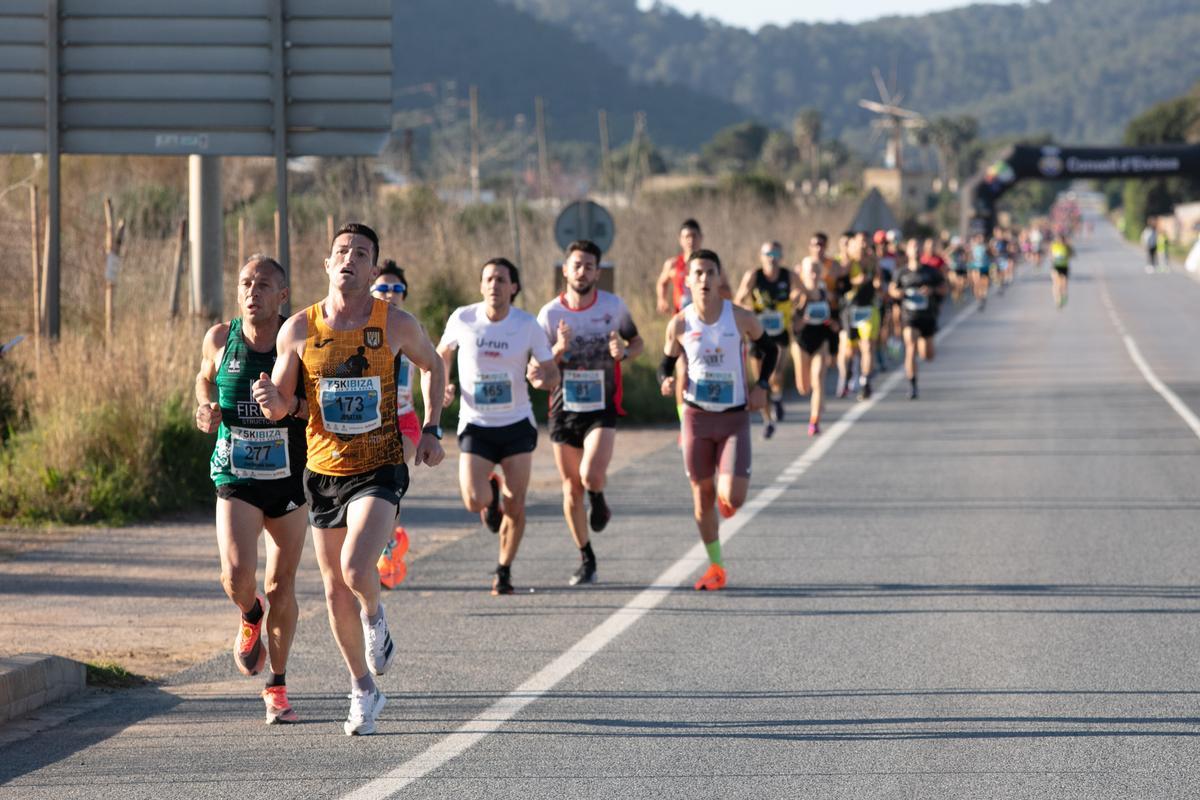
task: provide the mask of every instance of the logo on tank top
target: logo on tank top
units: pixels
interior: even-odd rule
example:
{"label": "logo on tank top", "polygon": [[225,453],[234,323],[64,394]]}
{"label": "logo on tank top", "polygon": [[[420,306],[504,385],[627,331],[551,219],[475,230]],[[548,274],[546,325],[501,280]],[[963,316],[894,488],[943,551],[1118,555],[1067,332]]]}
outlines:
{"label": "logo on tank top", "polygon": [[229,360],[226,371],[230,374],[239,374],[241,371],[241,362],[235,357]]}
{"label": "logo on tank top", "polygon": [[368,327],[363,329],[363,340],[366,347],[373,349],[377,349],[382,346],[383,334],[382,328],[374,327]]}
{"label": "logo on tank top", "polygon": [[370,366],[370,363],[364,354],[366,348],[359,346],[355,354],[348,357],[344,363],[339,365],[332,370],[329,377],[341,378],[358,377],[362,377]]}
{"label": "logo on tank top", "polygon": [[509,344],[507,341],[495,340],[481,336],[476,337],[476,345],[479,357],[498,358],[504,355],[499,351],[505,351],[509,349]]}
{"label": "logo on tank top", "polygon": [[236,405],[237,415],[240,422],[251,421],[262,421],[264,418],[260,407],[257,402],[251,401],[238,401]]}
{"label": "logo on tank top", "polygon": [[720,366],[723,362],[725,356],[724,352],[719,346],[712,350],[701,354],[700,358],[705,365],[710,366]]}
{"label": "logo on tank top", "polygon": [[314,348],[320,349],[333,342],[335,340],[332,338],[326,338],[319,341],[314,341]]}

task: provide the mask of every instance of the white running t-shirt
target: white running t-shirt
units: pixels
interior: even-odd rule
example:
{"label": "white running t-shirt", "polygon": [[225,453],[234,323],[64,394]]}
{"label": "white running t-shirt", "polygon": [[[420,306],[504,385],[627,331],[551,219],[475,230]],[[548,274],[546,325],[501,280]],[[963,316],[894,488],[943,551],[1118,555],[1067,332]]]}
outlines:
{"label": "white running t-shirt", "polygon": [[526,381],[526,368],[531,356],[540,362],[551,362],[553,357],[547,337],[532,314],[512,307],[504,319],[494,322],[488,319],[483,302],[455,309],[440,340],[439,348],[448,346],[457,350],[457,361],[460,391],[459,434],[469,423],[484,427],[502,427],[527,419],[534,422]]}

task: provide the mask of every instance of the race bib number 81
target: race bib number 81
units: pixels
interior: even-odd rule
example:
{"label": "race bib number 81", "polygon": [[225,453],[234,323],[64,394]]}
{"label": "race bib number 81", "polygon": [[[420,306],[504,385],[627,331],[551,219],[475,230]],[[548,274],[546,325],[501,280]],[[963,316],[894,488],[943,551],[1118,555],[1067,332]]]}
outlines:
{"label": "race bib number 81", "polygon": [[321,378],[319,384],[319,390],[322,419],[325,429],[331,433],[347,435],[359,434],[375,430],[381,426],[380,406],[381,398],[381,378],[376,376],[357,378]]}
{"label": "race bib number 81", "polygon": [[565,370],[563,377],[563,390],[564,410],[571,412],[584,412],[599,411],[605,409],[604,380],[604,370]]}

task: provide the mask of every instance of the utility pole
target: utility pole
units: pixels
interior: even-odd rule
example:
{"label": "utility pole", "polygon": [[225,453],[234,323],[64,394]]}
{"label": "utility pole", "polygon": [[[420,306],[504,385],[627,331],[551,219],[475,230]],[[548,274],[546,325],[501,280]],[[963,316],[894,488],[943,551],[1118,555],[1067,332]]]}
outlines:
{"label": "utility pole", "polygon": [[478,91],[478,87],[472,84],[469,88],[470,116],[470,173],[472,200],[475,204],[480,202],[480,151]]}
{"label": "utility pole", "polygon": [[631,142],[629,160],[626,178],[626,190],[629,203],[632,204],[639,177],[642,158],[642,142],[646,120],[645,112],[640,111],[635,114],[633,138]]}
{"label": "utility pole", "polygon": [[600,168],[600,188],[607,191],[610,187],[610,163],[611,159],[607,113],[605,109],[599,109],[598,114],[601,159]]}
{"label": "utility pole", "polygon": [[536,136],[538,156],[539,193],[543,198],[549,195],[549,172],[545,125],[544,104],[542,96],[536,96],[535,101],[535,114]]}
{"label": "utility pole", "polygon": [[223,313],[222,270],[221,260],[223,231],[221,207],[220,156],[189,155],[188,159],[189,171],[189,225],[191,294],[194,313],[205,318],[218,319]]}

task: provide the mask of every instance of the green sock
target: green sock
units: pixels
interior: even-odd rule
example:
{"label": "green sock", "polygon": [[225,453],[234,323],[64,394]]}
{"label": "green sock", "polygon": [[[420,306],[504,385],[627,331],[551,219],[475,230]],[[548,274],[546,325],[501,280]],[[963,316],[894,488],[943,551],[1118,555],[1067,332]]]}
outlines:
{"label": "green sock", "polygon": [[709,543],[705,543],[706,550],[711,562],[719,566],[723,567],[722,552],[721,544],[719,539]]}
{"label": "green sock", "polygon": [[684,404],[680,403],[676,405],[677,415],[681,422],[683,418],[683,414]]}

